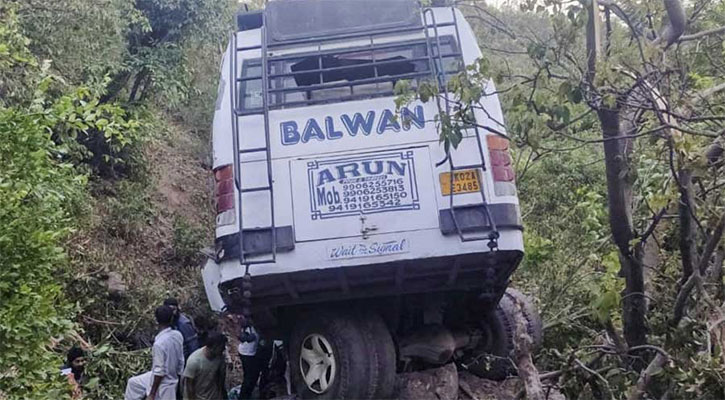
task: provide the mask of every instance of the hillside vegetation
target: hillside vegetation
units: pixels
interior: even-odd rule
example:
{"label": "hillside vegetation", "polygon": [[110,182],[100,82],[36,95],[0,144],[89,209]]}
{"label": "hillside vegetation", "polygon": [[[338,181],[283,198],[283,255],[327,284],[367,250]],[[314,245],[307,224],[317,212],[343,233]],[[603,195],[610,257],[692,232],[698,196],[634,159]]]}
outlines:
{"label": "hillside vegetation", "polygon": [[[723,159],[725,136],[725,2],[705,0],[600,1],[596,13],[588,2],[524,1],[514,7],[491,8],[482,1],[458,2],[480,39],[484,59],[448,84],[461,100],[451,116],[438,115],[442,145],[457,147],[468,114],[484,95],[484,81],[493,76],[507,118],[503,125],[512,141],[525,230],[526,256],[512,284],[536,298],[546,324],[544,348],[534,359],[541,374],[536,381],[578,399],[725,398],[725,285],[723,279],[725,209]],[[87,399],[120,399],[127,378],[148,368],[154,332],[152,311],[167,295],[175,295],[201,328],[214,324],[199,282],[199,249],[212,243],[213,220],[208,169],[209,128],[216,98],[220,58],[238,3],[232,0],[0,0],[0,393],[0,400],[68,398],[68,385],[58,374],[64,351],[76,343],[89,349]],[[416,98],[427,102],[439,95],[436,85],[422,85],[415,94],[400,84],[401,103]],[[543,399],[533,386],[520,396]]]}
{"label": "hillside vegetation", "polygon": [[207,310],[198,281],[199,250],[211,242],[212,216],[207,168],[209,132],[216,94],[221,49],[229,33],[236,5],[226,0],[153,0],[132,2],[117,0],[68,0],[54,1],[0,1],[0,224],[0,399],[43,399],[68,397],[68,387],[58,373],[66,349],[79,343],[90,350],[88,399],[119,399],[128,376],[148,368],[148,347],[154,340],[153,308],[169,295],[177,296],[200,316]]}

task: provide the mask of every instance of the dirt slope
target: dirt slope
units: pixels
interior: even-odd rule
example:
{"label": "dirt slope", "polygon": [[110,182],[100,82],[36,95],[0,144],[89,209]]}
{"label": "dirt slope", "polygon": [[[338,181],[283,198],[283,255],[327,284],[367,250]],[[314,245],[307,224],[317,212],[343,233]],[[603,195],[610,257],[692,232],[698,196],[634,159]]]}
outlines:
{"label": "dirt slope", "polygon": [[81,330],[73,342],[84,341],[95,354],[90,370],[102,379],[100,387],[90,398],[120,398],[127,377],[149,368],[150,358],[146,349],[152,344],[156,330],[152,311],[168,296],[177,297],[188,314],[198,317],[201,326],[205,327],[210,314],[201,283],[199,263],[202,258],[198,250],[213,243],[213,216],[211,204],[210,171],[205,167],[208,145],[208,133],[194,131],[160,111],[153,109],[155,137],[143,147],[143,160],[134,167],[129,177],[115,181],[95,180],[89,183],[93,195],[88,199],[83,226],[73,235],[69,243],[72,267],[66,290],[68,304],[76,304],[79,311],[77,321]]}

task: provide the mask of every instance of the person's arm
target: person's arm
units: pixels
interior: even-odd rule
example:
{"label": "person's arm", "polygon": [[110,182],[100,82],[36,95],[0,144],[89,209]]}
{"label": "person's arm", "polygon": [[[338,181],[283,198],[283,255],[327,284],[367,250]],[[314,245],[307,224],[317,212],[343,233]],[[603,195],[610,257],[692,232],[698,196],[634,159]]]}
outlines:
{"label": "person's arm", "polygon": [[82,399],[82,391],[80,386],[78,382],[77,382],[73,373],[69,373],[67,376],[69,382],[72,388],[72,392],[71,397],[72,400],[78,400]]}
{"label": "person's arm", "polygon": [[184,384],[183,385],[183,400],[195,400],[197,397],[195,391],[195,387],[194,380],[193,378],[185,377],[183,380]]}
{"label": "person's arm", "polygon": [[163,377],[167,374],[166,367],[166,353],[161,344],[154,343],[152,350],[152,367],[153,381],[149,395],[146,399],[153,400],[155,399]]}
{"label": "person's arm", "polygon": [[228,395],[225,384],[226,382],[226,363],[222,362],[217,375],[219,380],[219,384],[223,395],[223,400],[227,400],[228,399]]}
{"label": "person's arm", "polygon": [[153,375],[153,381],[150,393],[147,397],[147,400],[155,400],[159,388],[162,380],[163,379],[163,375],[159,376],[160,375]]}
{"label": "person's arm", "polygon": [[185,345],[188,349],[190,355],[192,353],[201,347],[199,342],[198,333],[190,319],[187,326],[188,338],[189,339],[185,339]]}
{"label": "person's arm", "polygon": [[185,358],[183,354],[183,350],[181,350],[180,357],[178,358],[177,367],[177,374],[181,376],[184,372],[185,360]]}

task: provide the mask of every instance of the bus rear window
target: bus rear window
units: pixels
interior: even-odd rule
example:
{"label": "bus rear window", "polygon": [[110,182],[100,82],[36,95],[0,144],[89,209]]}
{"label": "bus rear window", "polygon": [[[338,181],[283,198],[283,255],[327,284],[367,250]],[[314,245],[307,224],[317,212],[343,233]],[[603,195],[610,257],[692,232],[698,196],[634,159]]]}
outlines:
{"label": "bus rear window", "polygon": [[[429,47],[424,40],[415,42],[380,45],[318,53],[277,57],[270,57],[268,79],[269,105],[271,109],[393,95],[394,85],[399,80],[410,80],[414,85],[421,80],[432,79],[431,59],[437,64],[442,60],[442,67],[448,75],[459,71],[462,65],[455,41],[451,36],[440,37],[441,46],[440,59],[438,55],[438,48],[434,40]],[[261,80],[246,80],[241,87],[242,108],[248,110],[261,107]],[[243,77],[261,76],[260,60],[246,62],[242,72]],[[430,47],[433,57],[428,56]]]}

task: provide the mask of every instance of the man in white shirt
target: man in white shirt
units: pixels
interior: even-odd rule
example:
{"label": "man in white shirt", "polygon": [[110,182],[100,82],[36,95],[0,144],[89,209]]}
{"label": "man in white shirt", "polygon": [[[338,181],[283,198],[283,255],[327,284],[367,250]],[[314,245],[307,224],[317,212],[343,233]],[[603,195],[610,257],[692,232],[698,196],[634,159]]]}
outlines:
{"label": "man in white shirt", "polygon": [[152,352],[152,370],[146,373],[132,377],[128,381],[125,393],[125,400],[176,400],[176,388],[184,367],[183,342],[183,337],[181,333],[171,328],[174,312],[170,307],[162,306],[155,309],[155,316],[161,331],[155,336]]}

